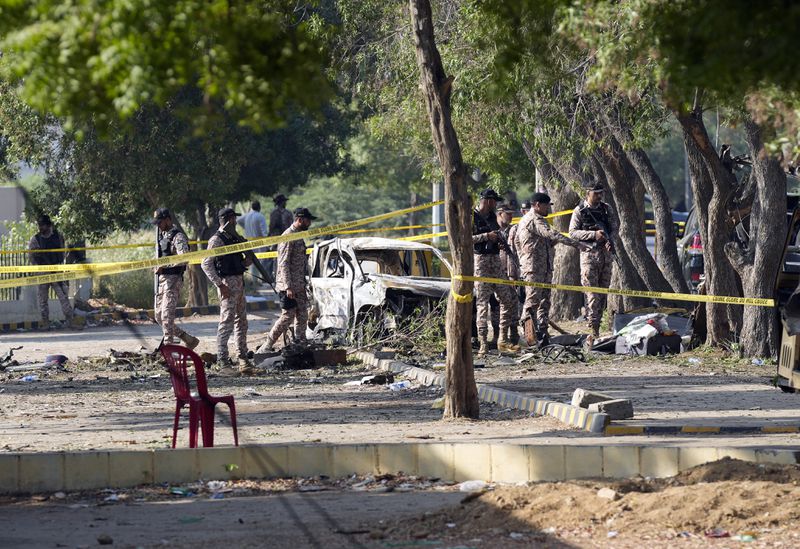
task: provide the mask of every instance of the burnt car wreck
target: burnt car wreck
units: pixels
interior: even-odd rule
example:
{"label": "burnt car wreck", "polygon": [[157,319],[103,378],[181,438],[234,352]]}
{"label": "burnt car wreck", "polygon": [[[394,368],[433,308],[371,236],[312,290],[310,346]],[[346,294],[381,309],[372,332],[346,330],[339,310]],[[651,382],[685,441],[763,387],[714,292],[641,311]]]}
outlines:
{"label": "burnt car wreck", "polygon": [[428,312],[447,296],[450,285],[450,267],[440,251],[428,244],[394,239],[367,237],[363,238],[337,238],[316,243],[311,253],[309,269],[310,276],[311,308],[309,319],[309,335],[318,338],[357,332],[366,322],[381,323],[383,330],[395,330],[401,320],[419,311]]}

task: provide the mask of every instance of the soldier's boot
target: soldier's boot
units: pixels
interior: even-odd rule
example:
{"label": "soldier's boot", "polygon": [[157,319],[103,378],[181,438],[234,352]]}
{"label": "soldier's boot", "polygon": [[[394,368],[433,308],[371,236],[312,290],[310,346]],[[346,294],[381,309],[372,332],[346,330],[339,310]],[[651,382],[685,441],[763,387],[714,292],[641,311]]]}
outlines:
{"label": "soldier's boot", "polygon": [[513,323],[511,326],[507,327],[507,340],[514,345],[518,345],[519,341],[519,333],[517,323]]}
{"label": "soldier's boot", "polygon": [[269,353],[274,351],[274,341],[269,336],[266,341],[261,346],[256,349],[256,353],[259,354]]}
{"label": "soldier's boot", "polygon": [[492,325],[492,335],[491,339],[488,339],[488,349],[498,349],[498,342],[500,338],[500,330],[499,326]]}
{"label": "soldier's boot", "polygon": [[193,350],[199,345],[200,341],[199,339],[185,332],[178,337],[185,345],[185,346],[191,350]]}
{"label": "soldier's boot", "polygon": [[505,330],[500,333],[500,337],[498,341],[498,351],[502,352],[511,353],[515,353],[520,350],[520,346],[512,343],[506,339]]}
{"label": "soldier's boot", "polygon": [[251,376],[256,374],[257,370],[250,358],[249,353],[245,355],[239,355],[238,371],[239,375],[246,376]]}
{"label": "soldier's boot", "polygon": [[481,357],[485,356],[488,352],[488,343],[486,335],[479,335],[478,337],[479,345],[479,349],[477,353],[477,356]]}
{"label": "soldier's boot", "polygon": [[537,332],[537,344],[538,348],[542,348],[549,345],[549,335],[547,330],[541,330]]}

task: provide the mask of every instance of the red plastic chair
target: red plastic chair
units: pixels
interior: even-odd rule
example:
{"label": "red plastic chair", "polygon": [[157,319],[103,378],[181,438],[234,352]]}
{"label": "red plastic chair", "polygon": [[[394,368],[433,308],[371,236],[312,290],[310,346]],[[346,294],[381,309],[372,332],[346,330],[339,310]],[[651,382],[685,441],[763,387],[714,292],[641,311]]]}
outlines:
{"label": "red plastic chair", "polygon": [[[197,448],[197,440],[198,422],[201,429],[204,447],[213,447],[214,431],[214,415],[216,404],[223,403],[229,406],[235,446],[238,446],[238,434],[234,399],[234,395],[212,396],[208,392],[203,360],[191,350],[183,346],[170,344],[162,346],[160,351],[166,362],[168,367],[176,400],[176,408],[174,422],[172,447],[175,448],[180,414],[183,407],[189,405],[190,448]],[[189,361],[194,365],[195,374],[196,394],[192,394],[190,379],[188,373]]]}

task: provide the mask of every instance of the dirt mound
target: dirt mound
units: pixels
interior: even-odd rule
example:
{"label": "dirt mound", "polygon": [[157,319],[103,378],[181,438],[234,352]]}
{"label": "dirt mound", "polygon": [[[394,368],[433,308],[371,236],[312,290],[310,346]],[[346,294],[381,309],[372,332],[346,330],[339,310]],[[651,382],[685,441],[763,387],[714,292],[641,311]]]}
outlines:
{"label": "dirt mound", "polygon": [[417,521],[389,525],[372,536],[394,539],[434,538],[445,540],[467,540],[475,538],[521,536],[529,540],[566,532],[582,532],[582,536],[604,540],[610,537],[630,540],[687,538],[724,537],[738,534],[756,537],[781,530],[796,531],[800,521],[800,488],[796,480],[800,474],[797,467],[753,464],[727,459],[698,467],[662,482],[632,481],[628,483],[600,482],[566,482],[500,487],[479,495],[466,495],[460,506],[422,517]]}

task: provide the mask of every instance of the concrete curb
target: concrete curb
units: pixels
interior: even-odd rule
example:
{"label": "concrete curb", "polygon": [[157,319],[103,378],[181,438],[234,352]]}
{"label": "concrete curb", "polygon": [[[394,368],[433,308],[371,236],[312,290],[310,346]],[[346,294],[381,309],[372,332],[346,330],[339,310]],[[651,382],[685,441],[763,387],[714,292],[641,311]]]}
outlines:
{"label": "concrete curb", "polygon": [[689,434],[714,434],[729,435],[752,434],[775,434],[800,433],[800,427],[791,425],[712,426],[692,425],[665,425],[643,426],[617,424],[613,422],[606,426],[604,434],[610,436],[639,435],[666,435]]}
{"label": "concrete curb", "polygon": [[800,458],[800,451],[742,448],[545,445],[519,445],[468,443],[404,443],[396,444],[322,445],[299,444],[131,451],[109,451],[0,454],[0,493],[11,494],[115,488],[161,483],[175,484],[204,480],[255,478],[326,476],[337,477],[359,474],[403,473],[458,482],[474,479],[495,482],[561,481],[588,478],[668,477],[695,466],[727,457],[758,463],[796,464]]}
{"label": "concrete curb", "polygon": [[[123,311],[118,311],[107,313],[88,314],[85,317],[87,321],[118,320],[146,320],[154,318],[154,309],[127,312]],[[192,307],[184,307],[176,310],[176,317],[181,318],[190,317],[195,314],[206,315],[219,314],[219,306]],[[43,327],[39,321],[27,321],[25,322],[16,322],[0,324],[0,332],[6,332],[20,330],[37,330]],[[279,310],[281,305],[276,301],[261,301],[247,303],[247,311],[273,310]]]}
{"label": "concrete curb", "polygon": [[[494,403],[511,408],[530,412],[539,415],[545,415],[553,417],[573,427],[595,433],[603,433],[606,426],[611,420],[607,414],[591,412],[579,407],[544,399],[533,398],[511,391],[483,384],[478,384],[478,396],[481,401]],[[391,359],[381,359],[371,352],[357,351],[353,356],[374,367],[408,376],[427,385],[444,386],[444,375],[410,365]]]}

